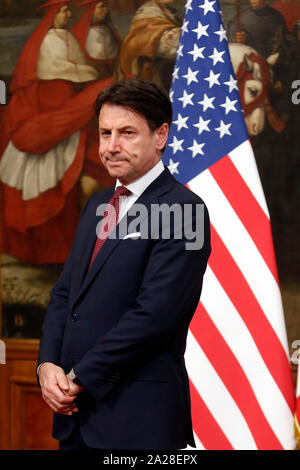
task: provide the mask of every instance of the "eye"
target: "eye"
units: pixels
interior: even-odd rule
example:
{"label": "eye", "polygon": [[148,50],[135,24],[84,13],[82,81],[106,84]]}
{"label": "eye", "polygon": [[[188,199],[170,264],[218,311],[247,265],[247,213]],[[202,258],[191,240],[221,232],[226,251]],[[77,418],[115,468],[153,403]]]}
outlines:
{"label": "eye", "polygon": [[101,131],[100,133],[100,137],[104,137],[103,138],[110,136],[111,132],[110,134],[110,131]]}
{"label": "eye", "polygon": [[123,131],[123,134],[129,136],[133,135],[135,133],[131,130],[127,129]]}
{"label": "eye", "polygon": [[258,89],[253,87],[249,87],[249,91],[252,97],[254,98],[256,97],[258,93]]}

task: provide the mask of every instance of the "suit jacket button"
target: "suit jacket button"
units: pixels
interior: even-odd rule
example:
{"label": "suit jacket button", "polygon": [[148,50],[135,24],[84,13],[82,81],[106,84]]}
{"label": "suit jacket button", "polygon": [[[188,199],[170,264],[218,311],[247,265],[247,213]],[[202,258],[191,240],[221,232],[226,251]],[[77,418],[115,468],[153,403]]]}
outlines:
{"label": "suit jacket button", "polygon": [[77,321],[79,317],[77,313],[73,313],[71,316],[71,318],[72,322],[76,322]]}

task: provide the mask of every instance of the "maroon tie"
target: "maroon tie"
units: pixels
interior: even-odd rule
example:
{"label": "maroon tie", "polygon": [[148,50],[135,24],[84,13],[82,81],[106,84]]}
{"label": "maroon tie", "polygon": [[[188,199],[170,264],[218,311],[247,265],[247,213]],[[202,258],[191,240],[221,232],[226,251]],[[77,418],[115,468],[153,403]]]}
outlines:
{"label": "maroon tie", "polygon": [[94,247],[89,267],[90,270],[95,258],[106,240],[115,228],[117,224],[119,212],[119,201],[120,196],[127,196],[131,194],[130,190],[123,186],[119,186],[116,190],[114,194],[108,203],[104,215],[105,220],[102,221]]}

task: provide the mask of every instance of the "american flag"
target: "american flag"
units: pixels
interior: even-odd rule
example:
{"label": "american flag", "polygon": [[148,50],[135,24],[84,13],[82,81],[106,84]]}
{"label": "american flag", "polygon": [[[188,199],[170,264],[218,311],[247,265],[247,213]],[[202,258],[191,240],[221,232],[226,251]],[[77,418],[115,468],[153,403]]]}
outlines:
{"label": "american flag", "polygon": [[293,416],[295,409],[295,398],[292,381],[285,324],[268,210],[243,116],[237,84],[230,59],[226,34],[223,24],[218,0],[187,0],[170,94],[173,105],[173,121],[163,160],[175,177],[204,199],[211,218],[212,252],[204,279],[203,289],[197,311],[190,326],[185,357],[190,380],[194,434],[198,449],[292,449],[296,446],[293,434]]}

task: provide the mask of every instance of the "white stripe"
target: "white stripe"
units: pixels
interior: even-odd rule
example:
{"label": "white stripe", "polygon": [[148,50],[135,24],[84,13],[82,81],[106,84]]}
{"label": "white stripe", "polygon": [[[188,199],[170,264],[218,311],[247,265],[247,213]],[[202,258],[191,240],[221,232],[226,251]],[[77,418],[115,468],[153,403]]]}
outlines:
{"label": "white stripe", "polygon": [[[236,358],[247,377],[262,410],[273,431],[282,445],[284,449],[292,449],[295,444],[293,437],[293,416],[287,403],[280,390],[266,366],[248,329],[209,266],[204,277],[203,291],[201,297],[201,301],[204,307]],[[276,367],[276,357],[274,357],[274,367]]]}
{"label": "white stripe", "polygon": [[229,157],[233,163],[260,206],[269,219],[269,213],[264,194],[259,175],[257,168],[255,159],[252,147],[250,142],[247,140],[241,144],[229,153]]}
{"label": "white stripe", "polygon": [[195,387],[218,424],[224,433],[234,449],[257,449],[255,443],[245,420],[233,399],[202,350],[200,346],[189,330],[185,356],[188,374]]}
{"label": "white stripe", "polygon": [[199,193],[207,205],[211,222],[220,237],[243,274],[257,300],[281,342],[288,357],[288,349],[286,331],[284,320],[280,290],[272,274],[261,255],[252,239],[211,174],[209,170],[205,170],[187,184],[197,194]]}

